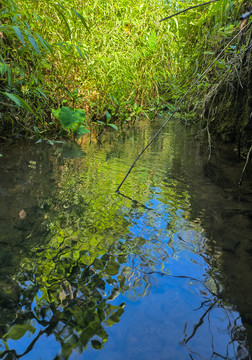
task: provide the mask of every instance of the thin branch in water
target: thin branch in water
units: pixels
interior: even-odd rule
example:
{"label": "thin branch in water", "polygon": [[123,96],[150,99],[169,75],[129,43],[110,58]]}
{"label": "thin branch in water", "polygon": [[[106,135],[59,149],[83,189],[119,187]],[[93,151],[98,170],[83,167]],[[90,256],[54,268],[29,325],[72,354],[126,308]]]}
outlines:
{"label": "thin branch in water", "polygon": [[209,129],[209,115],[208,117],[207,124],[206,128],[208,137],[208,146],[209,150],[208,161],[210,160],[212,152],[211,137],[211,135]]}
{"label": "thin branch in water", "polygon": [[252,149],[252,145],[251,145],[249,150],[247,154],[246,161],[243,168],[241,175],[240,180],[238,184],[239,188],[239,195],[238,199],[240,200],[241,185],[242,185],[243,180],[246,168],[248,164],[250,156]]}
{"label": "thin branch in water", "polygon": [[201,305],[197,308],[194,309],[194,311],[200,310],[202,308],[208,303],[212,301],[213,300],[208,299],[210,300],[207,300],[201,303]]}
{"label": "thin branch in water", "polygon": [[195,8],[202,6],[207,5],[214,2],[218,1],[220,0],[213,0],[200,4],[189,7],[183,10],[171,15],[160,20],[158,21],[161,22],[168,19],[180,14],[187,11],[192,9]]}
{"label": "thin branch in water", "polygon": [[211,63],[204,71],[192,84],[179,101],[176,107],[168,118],[165,122],[156,133],[149,142],[142,150],[136,158],[133,163],[130,167],[127,173],[122,181],[118,187],[116,191],[118,195],[123,184],[124,183],[134,167],[136,163],[141,156],[152,143],[167,124],[174,115],[180,108],[183,102],[188,94],[194,87],[204,76],[212,67],[215,63],[217,61],[221,58],[225,51],[236,38],[241,34],[242,30],[240,30],[228,43],[223,49],[216,57]]}
{"label": "thin branch in water", "polygon": [[210,305],[212,306],[209,306],[209,307],[201,317],[199,321],[194,327],[192,334],[185,340],[185,343],[187,343],[193,338],[197,331],[199,327],[203,324],[205,316],[206,316],[216,304],[217,303],[217,299],[215,302]]}
{"label": "thin branch in water", "polygon": [[131,201],[136,205],[145,209],[148,210],[152,211],[154,213],[159,216],[162,216],[162,214],[151,208],[130,197],[124,194],[119,191],[117,191],[117,194]]}
{"label": "thin branch in water", "polygon": [[199,283],[203,286],[204,286],[207,291],[214,297],[218,297],[219,300],[219,295],[217,292],[217,294],[212,291],[205,285],[203,281],[200,280],[193,277],[188,276],[184,275],[173,275],[160,271],[153,271],[147,272],[140,269],[137,270],[145,274],[149,275],[153,274],[157,274],[163,277],[163,276],[167,276],[173,278],[184,279],[188,279],[192,281],[198,282]]}

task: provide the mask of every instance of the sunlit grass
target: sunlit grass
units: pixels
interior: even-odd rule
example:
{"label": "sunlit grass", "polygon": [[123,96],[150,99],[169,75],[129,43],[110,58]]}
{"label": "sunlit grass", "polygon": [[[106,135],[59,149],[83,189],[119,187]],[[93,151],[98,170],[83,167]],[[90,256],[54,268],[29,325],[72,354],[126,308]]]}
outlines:
{"label": "sunlit grass", "polygon": [[[214,3],[199,10],[190,11],[163,22],[159,20],[193,4],[185,1],[124,0],[98,1],[62,0],[59,4],[52,1],[32,0],[23,0],[18,3],[8,0],[8,9],[5,14],[5,23],[9,26],[8,30],[12,36],[12,44],[9,48],[5,45],[2,61],[17,69],[19,74],[13,84],[17,92],[25,88],[22,94],[29,104],[34,100],[34,91],[41,87],[49,100],[45,102],[45,96],[40,96],[38,101],[41,113],[44,106],[51,102],[56,102],[58,106],[72,104],[71,93],[77,88],[79,96],[75,106],[85,109],[91,119],[103,119],[108,111],[113,119],[118,119],[122,122],[130,122],[141,114],[151,118],[157,109],[172,100],[187,88],[193,77],[198,75],[211,56],[202,56],[202,52],[209,46],[216,46],[218,39],[218,29],[228,21],[228,15],[233,5],[232,1],[223,1]],[[13,34],[13,26],[18,26],[25,39],[22,45],[16,30]],[[10,58],[10,51],[14,45],[15,59]],[[23,72],[23,81],[16,81]],[[201,2],[194,0],[193,5]],[[34,113],[38,109],[33,108]]]}

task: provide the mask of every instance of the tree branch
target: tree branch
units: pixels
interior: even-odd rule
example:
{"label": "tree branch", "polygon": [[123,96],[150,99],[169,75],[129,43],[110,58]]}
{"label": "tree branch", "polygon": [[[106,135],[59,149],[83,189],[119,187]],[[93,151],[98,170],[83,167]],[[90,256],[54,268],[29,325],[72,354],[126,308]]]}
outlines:
{"label": "tree branch", "polygon": [[214,2],[219,1],[220,0],[210,0],[210,1],[200,4],[193,6],[190,7],[176,13],[164,18],[158,21],[161,22],[168,19],[180,14],[189,10],[195,8],[202,6],[207,5]]}

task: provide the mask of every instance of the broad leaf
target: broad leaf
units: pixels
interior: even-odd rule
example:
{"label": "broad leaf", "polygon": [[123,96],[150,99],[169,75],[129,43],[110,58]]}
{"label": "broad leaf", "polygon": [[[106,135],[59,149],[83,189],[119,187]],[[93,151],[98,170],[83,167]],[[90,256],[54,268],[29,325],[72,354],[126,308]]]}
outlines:
{"label": "broad leaf", "polygon": [[68,129],[74,131],[76,131],[79,126],[84,122],[85,122],[85,110],[83,109],[76,109],[74,110],[69,107],[67,107],[63,106],[60,110],[61,111],[53,111],[53,115],[57,118],[58,118],[62,125],[64,129]]}
{"label": "broad leaf", "polygon": [[90,132],[89,130],[82,125],[81,125],[77,131],[77,134],[80,135],[84,135]]}
{"label": "broad leaf", "polygon": [[36,330],[30,323],[26,324],[26,323],[22,325],[20,324],[14,325],[10,330],[5,336],[6,339],[18,340],[22,338],[26,333],[28,331],[34,334]]}
{"label": "broad leaf", "polygon": [[56,110],[55,109],[51,109],[52,113],[55,118],[59,120],[60,116],[60,114],[61,108],[60,108]]}

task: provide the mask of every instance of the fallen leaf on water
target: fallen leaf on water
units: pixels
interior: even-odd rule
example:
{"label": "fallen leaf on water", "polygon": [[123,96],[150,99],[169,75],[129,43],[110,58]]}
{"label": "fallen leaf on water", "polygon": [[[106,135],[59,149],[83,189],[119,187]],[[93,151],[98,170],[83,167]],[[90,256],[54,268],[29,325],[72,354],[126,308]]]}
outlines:
{"label": "fallen leaf on water", "polygon": [[25,210],[22,209],[19,213],[19,215],[20,219],[24,219],[25,218],[27,214],[26,214]]}

